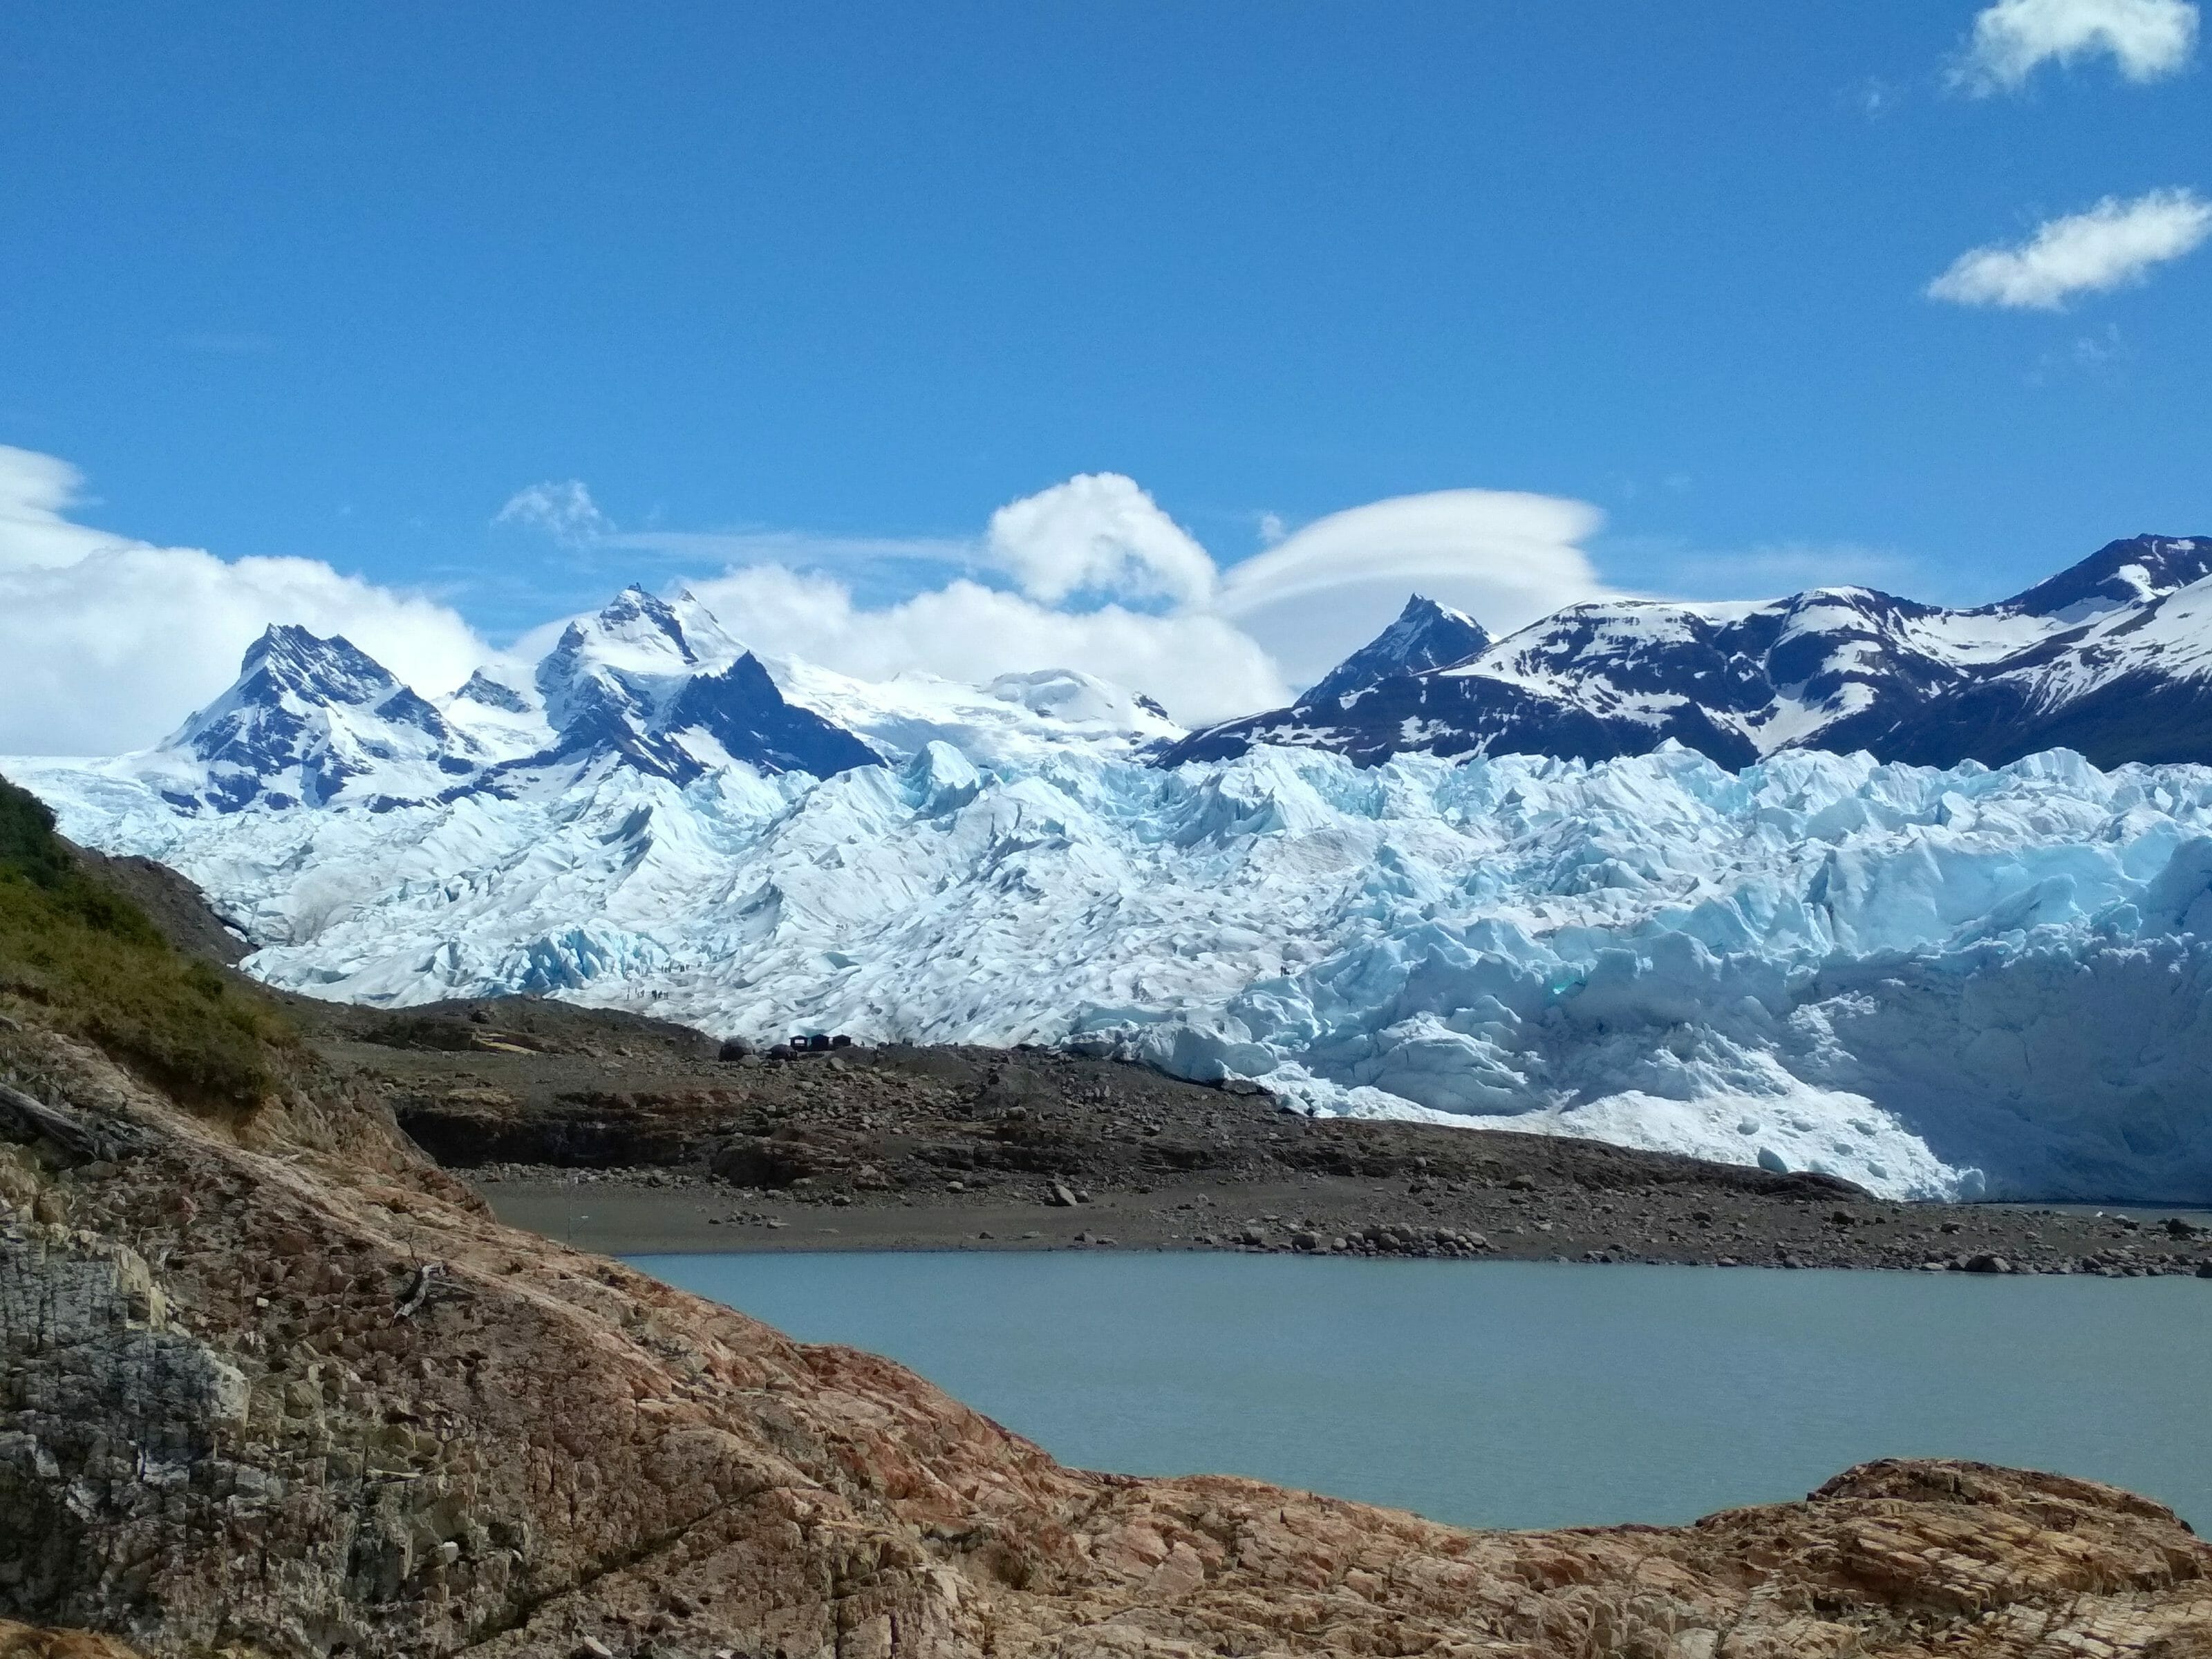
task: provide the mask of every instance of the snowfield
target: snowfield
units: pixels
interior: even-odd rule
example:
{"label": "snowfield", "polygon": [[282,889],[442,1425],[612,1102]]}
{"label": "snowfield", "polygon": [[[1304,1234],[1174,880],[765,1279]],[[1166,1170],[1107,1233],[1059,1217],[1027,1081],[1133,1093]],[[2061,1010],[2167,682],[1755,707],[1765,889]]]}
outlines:
{"label": "snowfield", "polygon": [[723,765],[684,782],[605,759],[558,788],[412,803],[182,813],[129,768],[41,759],[0,764],[58,807],[65,834],[110,852],[149,855],[183,871],[258,947],[249,969],[288,989],[390,1005],[527,991],[641,1011],[760,1041],[817,1029],[871,1039],[1083,1043],[1200,1079],[1250,1076],[1315,1111],[1436,1116],[1843,1175],[1888,1195],[2206,1199],[2212,1189],[2212,769],[2129,766],[2102,774],[2068,751],[1939,770],[1802,750],[1731,772],[1680,747],[1595,764],[1522,757],[1450,763],[1407,755],[1367,770],[1324,751],[1261,747],[1235,761],[1161,769],[1101,747],[994,744],[988,769],[941,740],[899,756],[827,779]]}

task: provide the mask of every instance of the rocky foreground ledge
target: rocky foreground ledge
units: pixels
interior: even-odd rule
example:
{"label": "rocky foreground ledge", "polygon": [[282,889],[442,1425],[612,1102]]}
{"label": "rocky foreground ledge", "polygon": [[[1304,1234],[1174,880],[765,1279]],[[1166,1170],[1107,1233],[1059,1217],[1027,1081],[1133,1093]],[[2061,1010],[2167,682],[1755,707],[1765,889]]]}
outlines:
{"label": "rocky foreground ledge", "polygon": [[1481,1534],[1236,1479],[1143,1480],[1071,1470],[884,1359],[806,1345],[620,1267],[506,1228],[404,1141],[375,1096],[307,1066],[253,1115],[190,1114],[77,1041],[21,1024],[0,1030],[0,1655],[474,1655],[805,1656],[1348,1654],[1735,1659],[1826,1655],[2176,1656],[2212,1653],[2212,1551],[2160,1505],[2089,1482],[1954,1462],[1880,1462],[1848,1472],[1800,1503],[1726,1512],[1687,1527]]}

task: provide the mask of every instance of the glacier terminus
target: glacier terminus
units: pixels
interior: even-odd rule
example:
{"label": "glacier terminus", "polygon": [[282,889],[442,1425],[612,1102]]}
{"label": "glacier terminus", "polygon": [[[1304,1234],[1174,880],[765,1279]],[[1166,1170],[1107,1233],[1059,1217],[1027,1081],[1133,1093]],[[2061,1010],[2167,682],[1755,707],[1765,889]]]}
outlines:
{"label": "glacier terminus", "polygon": [[[1600,754],[1518,752],[1514,742],[1331,744],[1296,710],[1204,750],[1148,698],[1074,672],[1025,673],[973,688],[911,675],[875,684],[751,653],[696,600],[628,591],[535,662],[495,661],[450,696],[424,700],[345,642],[276,629],[249,653],[240,682],[156,750],[113,759],[0,761],[87,845],[159,860],[191,877],[252,947],[248,970],[286,989],[390,1006],[523,992],[635,1010],[762,1042],[817,1030],[873,1040],[1067,1044],[1201,1079],[1255,1079],[1298,1109],[1544,1131],[1844,1176],[1889,1196],[2203,1200],[2212,1180],[2212,768],[2157,753],[2156,720],[2124,741],[2129,675],[2158,715],[2196,706],[2196,652],[2179,644],[2207,580],[2197,544],[2154,540],[2010,611],[1905,614],[1862,599],[1798,603],[1759,648],[1810,667],[1757,707],[1771,729],[1817,732],[1816,701],[1863,738],[1875,707],[1909,754],[1798,742],[1715,755],[1681,740],[1693,684],[1638,695],[1665,715],[1653,739]],[[1410,708],[1462,647],[1498,684],[1534,648],[1420,601],[1324,688],[1339,716],[1368,697]],[[2073,726],[2138,758],[2099,767],[2066,746],[1923,764],[1929,702],[1966,698],[1986,721],[2025,698],[2027,729],[2064,726],[2049,684],[2097,701]],[[1622,628],[1610,625],[1554,687],[1621,682]],[[1706,724],[1747,731],[1743,672]],[[1918,657],[1876,660],[1880,629],[1904,629]],[[1824,656],[1801,643],[1810,617],[1842,629]],[[1601,711],[1609,744],[1635,709],[1618,698]],[[1931,642],[1966,641],[1939,674],[1924,662]],[[1687,626],[1672,611],[1640,636],[1665,642]],[[1556,658],[1564,623],[1528,630]]]}

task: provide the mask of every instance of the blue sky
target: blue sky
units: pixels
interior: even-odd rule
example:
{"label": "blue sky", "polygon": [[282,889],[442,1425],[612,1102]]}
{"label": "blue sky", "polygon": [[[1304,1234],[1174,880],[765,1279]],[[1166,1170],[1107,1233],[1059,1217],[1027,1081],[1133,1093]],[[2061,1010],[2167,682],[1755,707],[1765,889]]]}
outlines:
{"label": "blue sky", "polygon": [[[1716,3],[750,6],[106,5],[78,3],[0,20],[0,441],[81,474],[62,517],[158,546],[316,561],[375,589],[427,594],[493,641],[617,588],[761,559],[834,578],[863,610],[942,584],[1000,507],[1081,474],[1123,474],[1224,567],[1325,514],[1423,491],[1515,490],[1589,504],[1604,521],[1572,538],[1604,586],[1710,598],[1856,580],[1948,602],[1993,599],[2124,533],[2205,531],[2212,250],[2145,262],[2138,282],[2011,307],[1929,296],[1954,261],[2112,199],[2199,204],[2212,185],[2203,55],[2141,36],[2195,10],[2176,0],[2006,0],[2055,52],[2009,88],[1962,84],[1975,3]],[[583,483],[597,517],[560,535],[501,507],[530,485]]]}

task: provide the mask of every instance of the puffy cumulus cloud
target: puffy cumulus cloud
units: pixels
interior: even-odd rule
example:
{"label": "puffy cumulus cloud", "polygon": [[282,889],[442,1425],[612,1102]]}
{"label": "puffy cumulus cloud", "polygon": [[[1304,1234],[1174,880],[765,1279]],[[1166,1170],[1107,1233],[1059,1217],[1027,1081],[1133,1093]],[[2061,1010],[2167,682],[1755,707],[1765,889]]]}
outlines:
{"label": "puffy cumulus cloud", "polygon": [[1133,480],[1118,473],[1083,474],[1000,508],[989,520],[987,554],[1033,599],[1054,605],[1080,593],[1138,600],[1163,599],[1182,605],[1202,604],[1212,592],[1217,571],[1210,555]]}
{"label": "puffy cumulus cloud", "polygon": [[2187,0],[1998,0],[1978,14],[1956,80],[1981,94],[2019,88],[2045,62],[2064,65],[2086,58],[2110,55],[2125,78],[2140,83],[2176,73],[2188,63],[2197,42],[2199,9]]}
{"label": "puffy cumulus cloud", "polygon": [[1928,287],[1929,297],[1959,304],[2019,309],[2059,309],[2075,295],[2108,290],[2142,280],[2154,266],[2186,256],[2212,235],[2212,204],[2185,188],[2156,191],[2130,201],[2107,197],[2085,212],[2046,222],[2027,240],[2012,246],[1990,245],[1967,252]]}
{"label": "puffy cumulus cloud", "polygon": [[1310,523],[1227,571],[1214,609],[1264,643],[1292,683],[1309,684],[1386,625],[1413,590],[1468,612],[1500,636],[1565,605],[1607,594],[1580,544],[1604,522],[1600,510],[1581,501],[1532,494],[1463,489],[1395,498],[1340,512]]}
{"label": "puffy cumulus cloud", "polygon": [[270,623],[297,623],[324,635],[342,634],[427,695],[452,689],[484,654],[483,645],[455,613],[434,602],[374,586],[307,558],[221,559],[200,550],[158,547],[86,527],[70,520],[82,480],[65,462],[0,446],[0,753],[106,755],[155,742],[232,680],[245,647]]}
{"label": "puffy cumulus cloud", "polygon": [[573,479],[534,483],[513,494],[495,516],[493,523],[537,529],[568,545],[580,545],[611,533],[614,522],[596,505],[583,481]]}
{"label": "puffy cumulus cloud", "polygon": [[757,563],[687,585],[732,632],[757,651],[798,656],[860,678],[881,678],[913,670],[975,684],[1003,673],[1066,667],[1086,672],[1156,697],[1179,721],[1198,724],[1280,704],[1290,692],[1267,653],[1252,637],[1223,617],[1194,610],[1158,615],[1112,604],[1080,611],[1064,611],[965,578],[880,607],[860,606],[848,586],[834,576]]}

